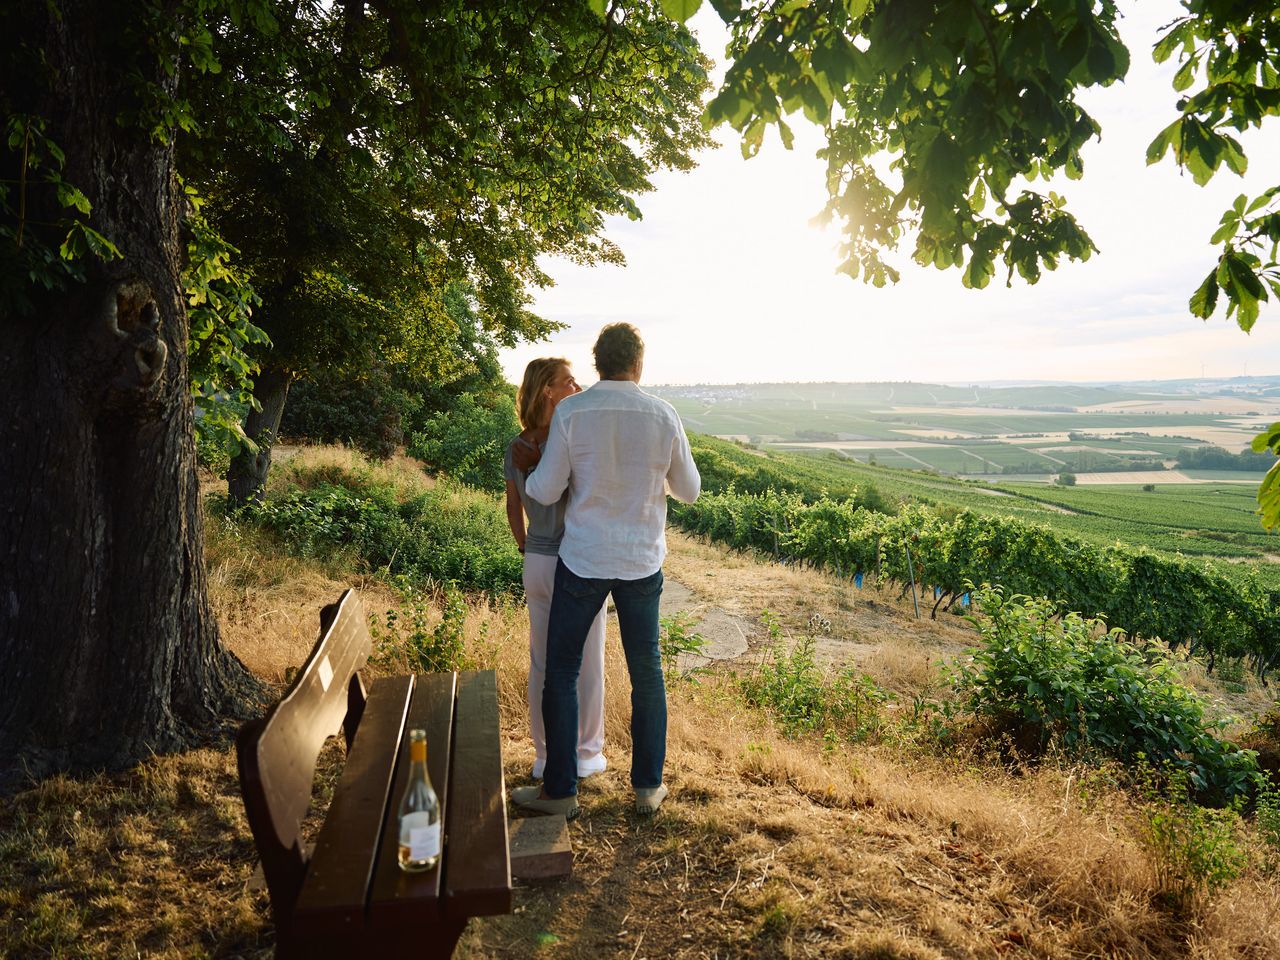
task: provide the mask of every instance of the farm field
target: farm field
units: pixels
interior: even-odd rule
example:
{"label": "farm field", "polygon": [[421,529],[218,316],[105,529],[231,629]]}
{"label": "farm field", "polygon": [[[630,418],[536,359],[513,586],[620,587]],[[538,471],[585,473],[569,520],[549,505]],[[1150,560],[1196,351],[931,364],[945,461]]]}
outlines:
{"label": "farm field", "polygon": [[[763,384],[651,388],[674,405],[690,431],[734,438],[772,450],[837,454],[854,460],[904,469],[926,469],[959,476],[1041,478],[1063,471],[1082,474],[1165,470],[1172,467],[1182,450],[1214,445],[1233,453],[1243,452],[1259,429],[1280,418],[1277,378],[1256,378],[1249,382],[1226,381],[1151,383],[1125,385],[1055,384],[1000,386],[965,386],[911,383]],[[1201,477],[1193,473],[1173,482],[1244,478]],[[1131,476],[1130,482],[1153,482]]]}

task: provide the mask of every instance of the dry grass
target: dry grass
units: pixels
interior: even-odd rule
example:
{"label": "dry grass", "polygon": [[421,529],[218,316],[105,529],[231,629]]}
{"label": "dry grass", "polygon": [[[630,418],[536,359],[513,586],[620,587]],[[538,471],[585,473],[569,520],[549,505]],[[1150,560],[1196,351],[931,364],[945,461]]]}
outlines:
{"label": "dry grass", "polygon": [[[981,756],[873,744],[827,751],[820,743],[788,741],[738,694],[731,664],[720,665],[699,684],[678,683],[670,692],[668,802],[652,820],[635,816],[629,784],[629,689],[611,617],[608,655],[606,751],[612,767],[582,784],[583,815],[572,828],[575,873],[567,881],[517,886],[515,913],[473,923],[458,953],[464,957],[648,958],[809,957],[909,960],[970,957],[1280,958],[1280,893],[1256,863],[1220,895],[1177,911],[1162,904],[1151,854],[1138,840],[1134,806],[1100,771],[1056,766],[1012,772]],[[233,751],[228,748],[153,759],[120,776],[45,780],[0,808],[0,957],[269,957],[274,943],[265,895],[247,888],[255,859],[238,794]],[[833,578],[769,565],[675,536],[668,572],[723,607],[752,618],[768,606],[796,633],[816,611],[831,619],[833,640],[883,683],[906,695],[933,680],[932,663],[973,639],[956,618],[916,622],[896,597],[856,591]],[[213,601],[227,642],[255,671],[274,681],[302,660],[314,642],[317,610],[349,583],[342,568],[291,559],[254,534],[227,527],[211,532],[208,557]],[[471,659],[497,667],[508,785],[525,782],[534,755],[526,733],[527,622],[521,607],[471,598],[463,627]],[[374,620],[399,599],[376,582],[358,583]],[[322,763],[319,807],[341,754],[335,748]],[[394,652],[383,650],[374,671],[400,670]]]}
{"label": "dry grass", "polygon": [[[672,797],[652,823],[634,816],[625,768],[626,734],[613,722],[624,678],[610,674],[608,751],[616,768],[583,783],[583,816],[574,827],[575,873],[566,883],[522,890],[514,916],[484,920],[471,938],[472,957],[527,956],[552,935],[554,956],[736,957],[740,956],[935,957],[993,956],[1015,947],[1034,957],[1270,957],[1280,955],[1280,897],[1262,876],[1251,874],[1197,912],[1177,917],[1158,905],[1154,865],[1136,840],[1130,802],[1100,777],[1081,788],[1081,772],[1047,768],[1021,777],[976,760],[896,756],[883,748],[856,748],[830,755],[815,744],[784,741],[758,714],[742,710],[729,677],[673,691],[668,761]],[[504,746],[509,781],[521,782],[531,758],[516,710],[517,727]],[[520,665],[514,662],[499,669],[515,685]]]}
{"label": "dry grass", "polygon": [[338,482],[345,474],[367,472],[385,480],[391,480],[408,489],[424,489],[434,486],[434,479],[425,473],[420,462],[399,451],[388,460],[374,463],[357,450],[339,444],[335,445],[311,445],[303,447],[279,445],[273,451],[273,465],[268,482],[268,491],[290,486],[306,486],[327,481]]}
{"label": "dry grass", "polygon": [[[786,741],[760,713],[743,708],[730,670],[672,690],[667,770],[673,794],[656,820],[646,821],[633,815],[628,777],[627,684],[611,620],[606,701],[608,771],[583,783],[583,815],[574,828],[575,874],[563,884],[533,885],[519,892],[515,915],[479,922],[468,939],[471,956],[773,957],[778,956],[921,958],[997,956],[1011,950],[1032,957],[1280,957],[1280,898],[1273,883],[1255,868],[1224,893],[1179,914],[1163,906],[1151,855],[1140,842],[1135,808],[1102,771],[1050,766],[1015,773],[977,756],[941,758],[874,745],[827,752],[818,743]],[[526,733],[524,652],[515,643],[498,651],[508,782],[525,782],[533,754]],[[873,646],[864,665],[909,687],[932,678],[928,638],[904,651],[889,642]],[[671,565],[687,574],[686,555],[696,549],[721,588],[733,582],[705,545],[676,546]],[[833,590],[827,579],[785,570],[783,576],[811,579],[808,596]],[[751,570],[739,598],[779,573]],[[799,603],[785,610],[794,620],[808,609]]]}
{"label": "dry grass", "polygon": [[155,758],[122,775],[73,779],[56,776],[11,799],[0,815],[0,956],[15,958],[54,957],[269,957],[262,902],[245,888],[255,858],[238,791],[233,752],[203,749],[178,756]]}

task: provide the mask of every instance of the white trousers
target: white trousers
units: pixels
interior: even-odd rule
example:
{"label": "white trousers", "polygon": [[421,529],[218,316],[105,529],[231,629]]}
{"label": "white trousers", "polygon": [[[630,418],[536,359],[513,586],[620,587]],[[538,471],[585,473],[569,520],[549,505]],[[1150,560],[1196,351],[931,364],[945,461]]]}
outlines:
{"label": "white trousers", "polygon": [[[530,660],[528,691],[531,733],[535,749],[534,777],[541,777],[546,758],[545,730],[542,712],[542,696],[545,679],[547,634],[557,561],[557,557],[529,553],[524,556],[523,577],[530,622],[529,650]],[[584,648],[582,666],[578,681],[579,727],[577,754],[579,775],[604,769],[603,747],[604,739],[604,654],[606,603],[591,625]]]}

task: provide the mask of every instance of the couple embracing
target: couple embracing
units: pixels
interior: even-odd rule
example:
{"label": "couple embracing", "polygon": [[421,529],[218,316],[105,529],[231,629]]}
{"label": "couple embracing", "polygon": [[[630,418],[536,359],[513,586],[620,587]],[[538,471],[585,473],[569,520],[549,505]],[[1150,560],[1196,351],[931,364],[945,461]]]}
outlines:
{"label": "couple embracing", "polygon": [[612,595],[631,684],[632,781],[638,813],[654,813],[668,792],[663,780],[666,744],[666,701],[659,647],[659,602],[662,590],[667,492],[685,503],[696,500],[701,484],[681,422],[671,405],[638,389],[645,348],[637,330],[628,323],[606,325],[593,347],[599,382],[582,392],[565,360],[534,360],[526,371],[517,403],[524,430],[507,449],[506,464],[508,520],[525,557],[524,579],[530,614],[529,704],[536,759],[533,773],[544,783],[512,790],[515,804],[534,811],[577,816],[577,779],[603,770],[604,614],[606,597]]}

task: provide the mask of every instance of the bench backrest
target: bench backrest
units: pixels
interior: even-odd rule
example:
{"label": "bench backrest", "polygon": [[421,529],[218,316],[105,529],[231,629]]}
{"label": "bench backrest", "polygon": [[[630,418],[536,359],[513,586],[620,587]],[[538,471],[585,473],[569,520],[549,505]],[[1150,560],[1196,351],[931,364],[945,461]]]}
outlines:
{"label": "bench backrest", "polygon": [[328,737],[344,726],[349,746],[364,705],[364,690],[357,672],[367,661],[372,646],[363,606],[355,590],[347,589],[337,603],[322,609],[320,636],[316,646],[279,702],[262,718],[244,724],[237,739],[239,776],[248,819],[263,866],[274,914],[278,924],[291,914],[307,867],[307,856],[300,837],[300,826],[310,803],[318,755]]}

